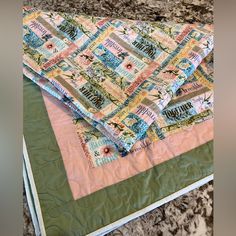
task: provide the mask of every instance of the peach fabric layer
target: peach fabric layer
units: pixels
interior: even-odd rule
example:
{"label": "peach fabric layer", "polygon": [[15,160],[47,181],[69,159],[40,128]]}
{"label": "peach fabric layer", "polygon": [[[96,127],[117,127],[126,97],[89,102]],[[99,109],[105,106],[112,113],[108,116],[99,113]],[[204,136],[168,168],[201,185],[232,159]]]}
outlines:
{"label": "peach fabric layer", "polygon": [[69,183],[74,199],[78,199],[85,196],[138,174],[149,169],[150,168],[163,162],[197,147],[213,139],[213,119],[208,120],[199,124],[189,127],[166,138],[153,143],[139,152],[131,153],[125,158],[121,158],[98,168],[92,168],[88,160],[85,156],[84,152],[76,132],[75,126],[72,121],[71,114],[69,110],[57,100],[42,90],[43,97],[52,126],[61,152]]}

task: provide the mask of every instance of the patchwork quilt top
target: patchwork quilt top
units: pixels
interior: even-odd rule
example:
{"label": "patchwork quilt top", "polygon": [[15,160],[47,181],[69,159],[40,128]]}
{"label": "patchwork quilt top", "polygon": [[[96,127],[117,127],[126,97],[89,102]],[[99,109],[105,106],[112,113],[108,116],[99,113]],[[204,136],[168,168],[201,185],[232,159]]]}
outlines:
{"label": "patchwork quilt top", "polygon": [[28,163],[28,173],[32,172],[31,178],[35,183],[46,234],[51,235],[83,235],[93,232],[137,211],[203,178],[212,174],[213,106],[213,28],[209,25],[134,21],[123,19],[114,19],[62,13],[40,11],[29,7],[23,7],[23,36],[24,110],[24,135],[28,153],[24,160]]}
{"label": "patchwork quilt top", "polygon": [[209,27],[202,25],[163,23],[151,23],[135,21],[83,16],[52,12],[48,13],[24,8],[23,31],[24,63],[40,75],[46,78],[66,96],[79,110],[82,116],[91,124],[106,135],[121,148],[129,151],[136,142],[140,140],[154,121],[161,119],[162,123],[167,121],[160,118],[160,112],[168,103],[175,92],[196,69],[200,63],[209,53],[213,47],[213,36]]}

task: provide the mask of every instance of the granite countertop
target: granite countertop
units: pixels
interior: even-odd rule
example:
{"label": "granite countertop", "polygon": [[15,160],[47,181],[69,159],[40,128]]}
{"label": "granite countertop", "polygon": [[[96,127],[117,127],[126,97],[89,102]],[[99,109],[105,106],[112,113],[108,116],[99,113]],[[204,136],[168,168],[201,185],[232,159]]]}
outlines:
{"label": "granite countertop", "polygon": [[[84,13],[97,16],[108,16],[113,17],[146,20],[163,21],[188,22],[190,23],[197,22],[213,24],[213,0],[164,0],[160,1],[156,0],[96,0],[50,0],[46,1],[28,0],[24,0],[22,4],[33,6],[44,10],[63,11],[77,13]],[[213,235],[213,181],[180,197],[130,222],[110,233],[109,236],[131,236],[162,235],[166,236],[173,235],[189,235],[204,236]],[[24,235],[31,236],[35,235],[24,191],[23,201],[24,211]]]}

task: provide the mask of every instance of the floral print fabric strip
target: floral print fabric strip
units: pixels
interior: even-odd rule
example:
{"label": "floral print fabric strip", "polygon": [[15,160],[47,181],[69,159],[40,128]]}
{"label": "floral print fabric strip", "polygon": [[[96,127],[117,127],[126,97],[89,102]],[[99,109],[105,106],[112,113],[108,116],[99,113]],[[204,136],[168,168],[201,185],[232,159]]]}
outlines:
{"label": "floral print fabric strip", "polygon": [[[33,8],[23,7],[23,45],[24,53],[23,60],[26,70],[33,75],[28,77],[39,78],[49,83],[48,89],[58,95],[57,90],[62,94],[58,98],[68,104],[77,115],[75,120],[86,119],[76,123],[79,131],[81,123],[86,122],[87,128],[79,133],[81,140],[87,145],[92,139],[86,129],[97,129],[107,142],[106,147],[94,153],[95,156],[103,155],[107,159],[115,160],[114,152],[118,150],[119,155],[124,156],[143,140],[152,136],[154,140],[166,135],[167,128],[172,131],[177,122],[174,114],[181,114],[181,121],[194,117],[205,111],[205,118],[212,114],[210,109],[212,96],[209,87],[203,93],[187,98],[186,91],[195,83],[188,78],[197,78],[203,81],[204,85],[211,81],[206,82],[205,70],[206,64],[201,65],[200,70],[196,69],[202,61],[213,49],[213,37],[212,28],[207,25],[199,25],[136,21],[115,19],[51,12],[44,12]],[[178,98],[174,95],[181,85],[185,86]],[[198,75],[192,76],[195,70]],[[200,105],[203,100],[205,105]],[[95,166],[100,164],[94,162]],[[170,105],[166,106],[171,101]]]}

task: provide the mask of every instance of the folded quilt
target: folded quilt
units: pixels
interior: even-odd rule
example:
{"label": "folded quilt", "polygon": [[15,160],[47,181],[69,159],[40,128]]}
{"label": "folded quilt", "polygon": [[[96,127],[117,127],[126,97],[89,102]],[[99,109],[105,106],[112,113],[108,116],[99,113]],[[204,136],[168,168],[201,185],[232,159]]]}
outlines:
{"label": "folded quilt", "polygon": [[[74,112],[79,137],[87,148],[92,144],[94,135],[96,136],[114,150],[117,150],[110,160],[117,159],[143,144],[165,138],[182,123],[193,123],[212,118],[212,64],[208,59],[204,60],[213,48],[213,34],[210,26],[198,24],[183,24],[152,22],[146,22],[96,17],[81,15],[51,12],[44,12],[33,8],[23,7],[23,44],[24,54],[23,59],[25,75],[67,105]],[[101,153],[95,150],[89,158],[95,167],[105,162],[97,158]]]}
{"label": "folded quilt", "polygon": [[42,11],[29,7],[23,7],[23,27],[24,121],[24,163],[26,190],[32,201],[41,235],[104,235],[111,230],[212,179],[213,167],[213,69],[213,27],[209,25],[135,21]]}

